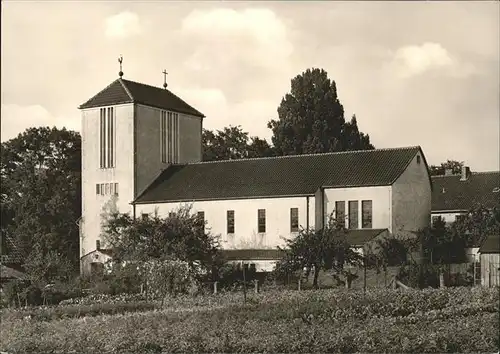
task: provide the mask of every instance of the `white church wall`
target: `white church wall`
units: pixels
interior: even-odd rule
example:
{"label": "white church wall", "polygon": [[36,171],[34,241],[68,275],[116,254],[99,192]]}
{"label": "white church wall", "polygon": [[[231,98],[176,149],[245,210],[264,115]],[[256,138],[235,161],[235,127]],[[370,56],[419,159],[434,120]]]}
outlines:
{"label": "white church wall", "polygon": [[422,228],[430,226],[431,204],[431,183],[428,170],[422,155],[419,152],[413,159],[403,173],[394,183],[392,187],[393,232],[402,237],[413,237],[412,231],[417,231]]}
{"label": "white church wall", "polygon": [[[291,232],[290,208],[298,208],[299,226],[307,228],[307,197],[289,197],[285,198],[270,198],[202,201],[197,201],[189,203],[177,203],[141,204],[136,205],[136,216],[140,218],[142,214],[153,214],[156,208],[160,216],[167,217],[169,212],[173,212],[183,206],[192,206],[192,214],[203,210],[208,229],[213,235],[221,235],[222,247],[226,249],[267,249],[285,245],[283,237],[288,238],[293,237],[297,234]],[[258,233],[258,209],[266,209],[266,233]],[[234,210],[235,218],[235,234],[227,234],[227,210]],[[309,226],[314,227],[314,197],[310,196],[309,201]]]}
{"label": "white church wall", "polygon": [[82,211],[80,256],[94,250],[100,234],[101,222],[100,218],[104,205],[110,201],[111,195],[96,195],[96,184],[118,183],[118,197],[116,201],[116,206],[120,212],[130,212],[132,208],[129,204],[133,197],[133,104],[128,104],[114,106],[115,116],[115,137],[114,142],[115,168],[101,169],[99,153],[100,108],[82,110],[82,125],[81,129],[82,141]]}
{"label": "white church wall", "polygon": [[387,228],[391,231],[392,226],[391,217],[391,186],[377,186],[373,187],[363,187],[341,188],[329,188],[324,190],[325,222],[335,209],[337,201],[345,201],[345,213],[346,217],[345,222],[346,228],[348,225],[349,201],[358,201],[358,228],[362,228],[362,200],[372,200],[372,228],[376,229],[383,228]]}

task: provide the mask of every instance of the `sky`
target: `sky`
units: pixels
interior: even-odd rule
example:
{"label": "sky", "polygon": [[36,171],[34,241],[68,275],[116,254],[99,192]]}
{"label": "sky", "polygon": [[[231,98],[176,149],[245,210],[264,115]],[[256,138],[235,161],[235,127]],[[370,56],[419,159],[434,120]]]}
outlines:
{"label": "sky", "polygon": [[474,171],[500,170],[500,2],[327,2],[197,2],[193,1],[131,2],[2,1],[1,38],[1,140],[6,141],[32,126],[55,126],[80,131],[80,113],[77,107],[116,79],[119,71],[118,56],[123,55],[124,78],[161,87],[163,82],[162,70],[167,69],[169,89],[206,115],[203,128],[216,129],[239,125],[251,135],[270,140],[271,134],[266,122],[277,117],[277,109],[283,96],[290,91],[290,80],[310,67],[323,68],[337,85],[339,98],[344,107],[347,119],[355,113],[360,130],[368,134],[376,148],[385,148],[420,145],[429,164],[439,164],[449,159],[463,161]]}

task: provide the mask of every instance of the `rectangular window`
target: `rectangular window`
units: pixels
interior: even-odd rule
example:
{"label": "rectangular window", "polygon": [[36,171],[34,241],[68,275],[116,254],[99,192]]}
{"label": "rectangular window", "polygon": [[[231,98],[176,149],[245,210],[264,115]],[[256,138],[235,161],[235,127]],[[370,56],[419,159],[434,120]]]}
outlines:
{"label": "rectangular window", "polygon": [[99,195],[100,193],[100,184],[96,184],[96,195]]}
{"label": "rectangular window", "polygon": [[110,193],[110,185],[111,184],[107,183],[105,185],[105,195],[109,195]]}
{"label": "rectangular window", "polygon": [[169,218],[173,218],[175,215],[175,213],[173,212],[169,212],[168,216]]}
{"label": "rectangular window", "polygon": [[165,163],[167,162],[167,120],[166,111],[161,111],[160,128],[160,143],[161,157],[161,161]]}
{"label": "rectangular window", "polygon": [[100,188],[101,195],[104,195],[105,193],[105,184],[103,183],[101,183]]}
{"label": "rectangular window", "polygon": [[363,200],[362,203],[362,228],[372,228],[372,201],[370,200]]}
{"label": "rectangular window", "polygon": [[141,216],[142,220],[147,220],[149,217],[150,216],[146,213],[142,213]]}
{"label": "rectangular window", "polygon": [[258,209],[258,232],[261,233],[265,233],[266,231],[266,210],[264,209]]}
{"label": "rectangular window", "polygon": [[118,196],[118,183],[114,183],[114,195]]}
{"label": "rectangular window", "polygon": [[114,152],[115,144],[115,121],[114,110],[113,106],[108,108],[100,108],[100,122],[99,120],[100,127],[99,149],[100,159],[100,168],[104,169],[107,168],[111,168],[115,167],[115,156]]}
{"label": "rectangular window", "polygon": [[358,201],[349,201],[348,207],[349,207],[348,213],[349,213],[348,217],[349,221],[349,229],[358,229]]}
{"label": "rectangular window", "polygon": [[298,212],[299,212],[298,208],[291,208],[290,211],[290,224],[291,232],[298,232],[299,230],[299,221]]}
{"label": "rectangular window", "polygon": [[228,210],[227,213],[227,233],[230,234],[234,234],[235,230],[235,214],[234,210]]}
{"label": "rectangular window", "polygon": [[335,204],[335,212],[336,216],[335,216],[337,224],[343,227],[345,227],[345,202],[343,201],[336,201]]}
{"label": "rectangular window", "polygon": [[441,216],[432,216],[432,225],[433,225],[438,222],[441,218]]}

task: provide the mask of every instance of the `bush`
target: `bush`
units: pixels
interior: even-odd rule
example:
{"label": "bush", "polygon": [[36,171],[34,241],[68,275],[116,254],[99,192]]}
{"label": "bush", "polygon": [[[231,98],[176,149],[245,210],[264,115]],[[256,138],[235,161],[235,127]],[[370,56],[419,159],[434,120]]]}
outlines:
{"label": "bush", "polygon": [[412,262],[401,266],[399,273],[397,277],[401,282],[410,287],[414,288],[421,289],[429,287],[437,288],[440,286],[439,277],[439,266],[430,264],[419,264]]}

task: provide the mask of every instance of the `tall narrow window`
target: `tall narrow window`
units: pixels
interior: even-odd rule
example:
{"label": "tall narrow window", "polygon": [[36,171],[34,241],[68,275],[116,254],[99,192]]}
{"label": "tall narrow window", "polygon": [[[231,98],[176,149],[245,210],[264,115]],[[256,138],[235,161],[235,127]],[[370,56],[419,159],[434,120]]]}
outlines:
{"label": "tall narrow window", "polygon": [[266,210],[264,209],[258,209],[258,232],[261,233],[265,233],[266,231]]}
{"label": "tall narrow window", "polygon": [[174,135],[175,137],[174,142],[174,162],[177,163],[179,162],[179,117],[177,113],[174,113],[174,120],[175,124]]}
{"label": "tall narrow window", "polygon": [[362,228],[372,228],[372,201],[370,200],[363,200],[362,203]]}
{"label": "tall narrow window", "polygon": [[100,158],[100,168],[105,168],[105,123],[106,109],[101,107],[100,112],[100,144],[99,148]]}
{"label": "tall narrow window", "polygon": [[299,212],[298,208],[291,208],[290,211],[290,222],[291,232],[298,232],[299,230],[299,221],[298,212]]}
{"label": "tall narrow window", "polygon": [[100,193],[100,184],[96,184],[96,195],[99,195]]}
{"label": "tall narrow window", "polygon": [[100,162],[100,168],[104,169],[107,168],[111,168],[115,167],[115,156],[114,152],[115,144],[115,127],[114,123],[115,119],[114,114],[114,108],[112,107],[100,109],[100,122],[99,120],[100,128],[99,146]]}
{"label": "tall narrow window", "polygon": [[350,214],[348,215],[349,221],[349,229],[358,229],[358,201],[349,201],[349,208],[348,212]]}
{"label": "tall narrow window", "polygon": [[235,221],[234,216],[235,218],[235,214],[234,210],[228,210],[227,213],[227,233],[230,234],[234,234],[235,230]]}
{"label": "tall narrow window", "polygon": [[170,163],[172,163],[173,147],[173,129],[172,118],[172,114],[171,112],[167,112],[167,117],[168,123],[167,121],[168,127],[168,158],[167,162]]}
{"label": "tall narrow window", "polygon": [[118,196],[119,192],[118,194],[118,183],[114,183],[114,195]]}
{"label": "tall narrow window", "polygon": [[160,143],[161,157],[161,161],[165,163],[167,162],[167,120],[166,111],[161,111],[160,128]]}
{"label": "tall narrow window", "polygon": [[345,202],[343,201],[336,201],[335,204],[335,217],[337,224],[341,226],[341,227],[345,227]]}

